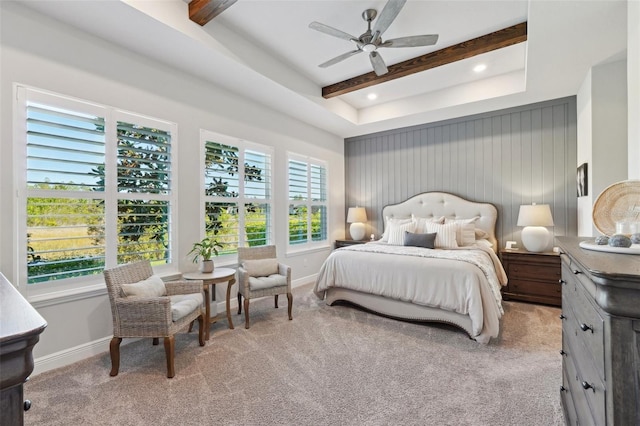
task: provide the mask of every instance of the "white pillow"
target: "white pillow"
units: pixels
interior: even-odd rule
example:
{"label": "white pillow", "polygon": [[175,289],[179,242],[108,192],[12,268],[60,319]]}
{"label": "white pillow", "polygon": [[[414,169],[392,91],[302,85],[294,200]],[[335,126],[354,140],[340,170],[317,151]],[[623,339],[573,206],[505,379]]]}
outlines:
{"label": "white pillow", "polygon": [[263,259],[245,260],[243,263],[243,268],[248,272],[249,276],[256,277],[261,277],[273,275],[278,273],[278,262],[277,258],[266,258],[268,259]]}
{"label": "white pillow", "polygon": [[418,217],[412,214],[412,221],[416,224],[416,228],[415,232],[418,233],[426,233],[424,225],[426,222],[437,223],[441,224],[445,223],[445,220],[444,216],[440,217],[432,217],[428,218]]}
{"label": "white pillow", "polygon": [[137,283],[127,284],[122,284],[121,288],[125,296],[130,297],[158,297],[166,295],[166,290],[165,285],[161,278],[155,274],[150,277]]}
{"label": "white pillow", "polygon": [[425,227],[428,233],[436,233],[435,248],[441,248],[446,249],[455,248],[459,247],[456,241],[456,233],[457,225],[454,223],[445,224],[441,224],[426,222]]}
{"label": "white pillow", "polygon": [[456,239],[458,246],[467,246],[475,244],[476,237],[475,230],[475,222],[480,218],[477,216],[469,219],[445,219],[445,224],[452,223],[456,225]]}
{"label": "white pillow", "polygon": [[385,229],[380,241],[384,242],[388,242],[389,234],[389,229],[392,224],[402,224],[407,223],[412,221],[412,219],[410,218],[391,218],[387,216],[385,216]]}
{"label": "white pillow", "polygon": [[415,228],[415,223],[411,221],[402,224],[392,223],[389,229],[388,240],[388,244],[393,245],[404,245],[405,231],[410,232],[414,232]]}

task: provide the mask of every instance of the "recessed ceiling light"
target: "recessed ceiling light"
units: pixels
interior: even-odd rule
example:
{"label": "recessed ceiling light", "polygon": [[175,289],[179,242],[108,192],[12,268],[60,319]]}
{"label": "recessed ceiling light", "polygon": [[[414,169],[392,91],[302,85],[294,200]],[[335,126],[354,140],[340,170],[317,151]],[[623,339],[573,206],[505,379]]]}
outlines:
{"label": "recessed ceiling light", "polygon": [[473,69],[476,73],[479,73],[485,70],[488,67],[484,64],[478,64],[480,65],[476,65]]}
{"label": "recessed ceiling light", "polygon": [[377,99],[377,94],[373,93],[371,93],[367,95],[367,97],[369,100],[373,100]]}

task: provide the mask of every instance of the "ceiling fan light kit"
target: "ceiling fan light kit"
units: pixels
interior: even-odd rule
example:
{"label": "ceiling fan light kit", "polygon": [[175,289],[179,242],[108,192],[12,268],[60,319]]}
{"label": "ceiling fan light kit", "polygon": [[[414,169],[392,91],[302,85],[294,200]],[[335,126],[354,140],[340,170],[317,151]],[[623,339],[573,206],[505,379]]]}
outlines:
{"label": "ceiling fan light kit", "polygon": [[[362,17],[367,23],[367,30],[360,36],[356,37],[337,29],[315,21],[310,24],[310,28],[323,33],[355,43],[357,48],[353,51],[347,52],[320,64],[319,67],[325,68],[340,62],[352,56],[362,52],[368,53],[374,72],[379,76],[387,73],[388,69],[377,49],[382,48],[418,47],[434,45],[438,39],[438,35],[422,35],[402,37],[383,41],[382,35],[395,19],[405,4],[407,0],[388,0],[380,14],[374,9],[367,9],[362,13]],[[375,19],[375,22],[372,29],[372,23]]]}

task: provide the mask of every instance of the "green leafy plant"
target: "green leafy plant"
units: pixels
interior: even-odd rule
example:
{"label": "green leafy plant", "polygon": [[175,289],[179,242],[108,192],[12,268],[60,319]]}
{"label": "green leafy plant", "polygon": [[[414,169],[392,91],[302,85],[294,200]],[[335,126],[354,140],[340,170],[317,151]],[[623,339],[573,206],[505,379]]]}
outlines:
{"label": "green leafy plant", "polygon": [[192,261],[197,264],[199,258],[202,258],[202,260],[211,260],[213,255],[218,256],[218,249],[221,249],[223,246],[217,240],[213,240],[208,237],[206,237],[199,242],[194,243],[192,248],[188,255],[194,254]]}

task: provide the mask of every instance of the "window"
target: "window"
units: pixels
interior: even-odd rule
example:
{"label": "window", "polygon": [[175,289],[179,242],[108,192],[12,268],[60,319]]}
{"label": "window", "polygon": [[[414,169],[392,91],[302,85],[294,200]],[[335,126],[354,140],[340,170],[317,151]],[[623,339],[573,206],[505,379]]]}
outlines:
{"label": "window", "polygon": [[223,245],[220,255],[237,253],[237,247],[269,245],[272,241],[271,192],[271,150],[263,146],[233,139],[207,131],[202,131],[202,140],[204,147],[204,222],[205,234]]}
{"label": "window", "polygon": [[288,184],[289,204],[288,208],[289,214],[289,245],[309,244],[327,241],[327,173],[325,163],[305,157],[290,154],[288,162]]}
{"label": "window", "polygon": [[18,87],[17,127],[25,148],[20,153],[24,174],[18,185],[21,209],[26,213],[19,232],[27,237],[21,250],[26,261],[18,277],[30,285],[100,274],[104,268],[147,258],[155,265],[171,264],[172,142],[175,125],[110,108],[25,88]]}

